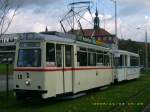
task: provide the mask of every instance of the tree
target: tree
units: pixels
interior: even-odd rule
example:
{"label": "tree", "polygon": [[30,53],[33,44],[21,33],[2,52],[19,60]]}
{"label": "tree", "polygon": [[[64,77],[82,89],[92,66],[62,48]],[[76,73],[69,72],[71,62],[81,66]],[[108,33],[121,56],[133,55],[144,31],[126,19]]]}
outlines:
{"label": "tree", "polygon": [[[139,42],[133,41],[130,39],[126,40],[122,39],[120,39],[118,45],[119,49],[128,51],[136,53],[140,55],[140,61],[141,65],[145,65],[145,57],[146,59],[145,54],[145,42]],[[148,50],[148,59],[150,59],[150,50]],[[148,49],[150,49],[150,43],[148,43]],[[150,67],[150,60],[148,60],[149,65]]]}
{"label": "tree", "polygon": [[11,3],[13,2],[9,2],[12,0],[0,0],[0,37],[4,34],[6,33],[12,22],[14,18],[19,7],[20,6],[15,5],[17,6],[13,6]]}

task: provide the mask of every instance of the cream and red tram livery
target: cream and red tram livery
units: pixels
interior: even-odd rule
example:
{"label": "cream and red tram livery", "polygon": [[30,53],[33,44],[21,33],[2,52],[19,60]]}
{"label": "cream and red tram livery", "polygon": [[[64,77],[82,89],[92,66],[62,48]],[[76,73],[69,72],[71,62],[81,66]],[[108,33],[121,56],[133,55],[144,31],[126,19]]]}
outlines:
{"label": "cream and red tram livery", "polygon": [[[117,66],[113,67],[114,61],[119,60],[116,58],[122,58],[121,54],[117,57],[115,57],[117,51],[113,52],[108,48],[96,45],[78,41],[74,35],[69,35],[61,33],[50,35],[35,33],[28,33],[26,34],[22,34],[20,39],[18,40],[16,49],[16,53],[14,69],[14,90],[16,97],[35,96],[37,95],[43,98],[55,97],[59,95],[71,93],[71,94],[75,94],[83,91],[107,85],[109,85],[114,82],[115,78],[121,81],[123,76],[123,80],[130,79],[140,76],[130,76],[132,73],[135,74],[135,69],[138,73],[139,71],[138,67],[131,69],[134,67],[128,68],[129,67],[123,68]],[[129,61],[128,55],[125,56],[123,61],[127,60]],[[136,54],[132,56],[138,57]],[[123,72],[125,74],[122,76],[121,76]]]}

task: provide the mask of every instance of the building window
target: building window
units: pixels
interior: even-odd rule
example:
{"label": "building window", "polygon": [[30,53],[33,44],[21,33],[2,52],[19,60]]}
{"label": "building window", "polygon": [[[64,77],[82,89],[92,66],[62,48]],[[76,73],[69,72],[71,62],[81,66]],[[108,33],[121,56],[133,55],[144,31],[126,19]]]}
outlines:
{"label": "building window", "polygon": [[102,38],[98,37],[98,40],[101,41],[101,39]]}
{"label": "building window", "polygon": [[109,41],[113,40],[112,39],[112,37],[109,37]]}
{"label": "building window", "polygon": [[103,37],[103,41],[106,41],[108,39],[105,37]]}

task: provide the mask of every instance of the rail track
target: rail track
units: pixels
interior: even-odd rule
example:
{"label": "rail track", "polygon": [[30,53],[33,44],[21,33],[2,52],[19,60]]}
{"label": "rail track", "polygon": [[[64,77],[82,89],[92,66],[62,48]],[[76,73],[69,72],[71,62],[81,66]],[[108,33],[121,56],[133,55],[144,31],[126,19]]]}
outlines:
{"label": "rail track", "polygon": [[[144,94],[146,92],[150,90],[150,89],[149,85],[148,87],[146,87],[142,89],[135,94],[131,96],[126,100],[122,101],[123,102],[126,104],[123,106],[118,106],[108,112],[120,112],[120,109],[121,111],[123,107],[127,106],[130,100],[134,100],[138,98]],[[150,111],[148,111],[150,108],[150,104],[144,108],[142,112],[150,112]],[[129,110],[129,112],[130,112],[130,111]]]}

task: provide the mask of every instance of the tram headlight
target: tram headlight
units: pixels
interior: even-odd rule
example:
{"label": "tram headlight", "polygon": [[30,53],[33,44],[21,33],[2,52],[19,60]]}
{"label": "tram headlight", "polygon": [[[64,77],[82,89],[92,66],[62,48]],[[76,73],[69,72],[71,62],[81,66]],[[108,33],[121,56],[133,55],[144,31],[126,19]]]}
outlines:
{"label": "tram headlight", "polygon": [[29,79],[25,81],[26,86],[32,85],[31,84],[31,79],[30,81]]}

